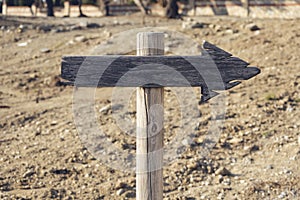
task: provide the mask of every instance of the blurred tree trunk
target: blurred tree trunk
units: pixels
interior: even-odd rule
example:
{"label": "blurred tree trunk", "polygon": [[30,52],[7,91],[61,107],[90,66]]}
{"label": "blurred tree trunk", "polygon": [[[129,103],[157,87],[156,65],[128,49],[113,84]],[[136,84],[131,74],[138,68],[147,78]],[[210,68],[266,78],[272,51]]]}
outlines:
{"label": "blurred tree trunk", "polygon": [[[177,4],[177,0],[157,0],[158,4],[162,6],[164,10],[164,16],[170,18],[180,18],[179,9],[178,5]],[[142,13],[147,15],[147,14],[151,13],[151,9],[150,9],[146,6],[151,4],[151,0],[146,0],[144,1],[142,0],[134,0],[134,2],[141,11]],[[146,5],[145,5],[145,1],[146,1],[146,4]]]}
{"label": "blurred tree trunk", "polygon": [[144,15],[145,15],[149,14],[149,10],[148,9],[144,4],[142,0],[134,0],[134,2],[136,5],[141,11]]}
{"label": "blurred tree trunk", "polygon": [[61,0],[55,0],[55,4],[53,5],[57,6],[61,6]]}
{"label": "blurred tree trunk", "polygon": [[47,16],[54,16],[53,3],[53,1],[51,0],[46,0],[47,6]]}
{"label": "blurred tree trunk", "polygon": [[97,0],[99,8],[99,9],[104,16],[108,16],[110,15],[109,10],[109,0]]}
{"label": "blurred tree trunk", "polygon": [[78,0],[79,6],[78,4],[79,8],[79,13],[80,13],[79,17],[87,17],[84,13],[83,15],[82,8],[82,0]]}
{"label": "blurred tree trunk", "polygon": [[163,16],[169,18],[180,18],[180,16],[179,11],[178,13],[179,8],[177,4],[177,0],[157,0],[159,6],[163,11]]}
{"label": "blurred tree trunk", "polygon": [[165,14],[166,17],[169,18],[180,18],[180,16],[178,12],[179,6],[178,8],[177,1],[178,0],[168,0],[166,7]]}

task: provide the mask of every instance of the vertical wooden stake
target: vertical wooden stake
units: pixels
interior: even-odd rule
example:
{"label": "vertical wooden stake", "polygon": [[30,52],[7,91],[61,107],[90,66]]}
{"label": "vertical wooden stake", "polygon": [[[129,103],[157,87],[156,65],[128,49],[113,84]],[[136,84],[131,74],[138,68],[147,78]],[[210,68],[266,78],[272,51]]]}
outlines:
{"label": "vertical wooden stake", "polygon": [[[164,88],[147,88],[139,87],[137,90],[137,133],[136,150],[137,154],[136,187],[136,200],[163,200],[163,171],[162,167],[163,159],[163,114]],[[145,32],[147,33],[139,33],[137,36],[137,56],[164,55],[164,33]]]}

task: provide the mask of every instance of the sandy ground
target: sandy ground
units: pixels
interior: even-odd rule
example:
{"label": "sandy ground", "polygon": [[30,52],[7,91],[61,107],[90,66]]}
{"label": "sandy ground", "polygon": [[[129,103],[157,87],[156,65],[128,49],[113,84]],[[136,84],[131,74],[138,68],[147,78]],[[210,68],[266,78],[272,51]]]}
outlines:
{"label": "sandy ground", "polygon": [[[93,18],[78,19],[74,18],[34,18],[0,17],[0,48],[1,52],[0,83],[0,199],[126,199],[135,198],[135,172],[114,169],[98,159],[83,145],[76,129],[72,107],[73,87],[63,85],[60,78],[60,63],[62,55],[89,55],[97,45],[104,45],[113,53],[120,53],[117,47],[105,40],[123,31],[147,26],[152,27],[160,26],[168,30],[178,31],[192,38],[199,43],[204,39],[260,68],[261,74],[224,93],[227,97],[225,122],[222,133],[216,139],[216,143],[207,156],[201,154],[202,145],[210,122],[210,103],[197,106],[202,115],[192,119],[197,121],[197,125],[194,129],[192,143],[175,161],[164,166],[164,199],[300,199],[300,109],[300,72],[299,60],[300,36],[300,19],[291,20],[253,19],[226,17],[198,17],[192,22],[173,20],[151,17],[143,18],[138,15],[123,17]],[[117,128],[109,106],[112,88],[99,88],[96,92],[96,111],[99,122],[114,145],[122,151],[135,153],[135,139]],[[165,103],[165,146],[180,130],[181,113],[178,108],[180,106],[170,88],[166,88]],[[182,23],[191,24],[196,22],[204,23],[202,28],[182,28]],[[190,48],[183,40],[174,46],[183,46],[178,53],[183,54]],[[134,123],[134,99],[131,105],[130,117]],[[257,25],[261,30],[251,31],[253,24]]]}

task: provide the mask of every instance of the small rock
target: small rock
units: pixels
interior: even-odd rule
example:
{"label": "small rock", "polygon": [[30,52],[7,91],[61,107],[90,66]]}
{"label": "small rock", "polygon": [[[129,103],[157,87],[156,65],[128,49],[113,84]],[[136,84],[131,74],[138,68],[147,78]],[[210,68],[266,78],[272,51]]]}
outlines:
{"label": "small rock", "polygon": [[104,30],[103,33],[104,36],[105,34],[105,37],[111,37],[112,35],[112,33],[110,31],[106,30]]}
{"label": "small rock", "polygon": [[207,26],[211,29],[214,29],[215,28],[215,24],[209,24],[209,26]]}
{"label": "small rock", "polygon": [[119,104],[113,104],[111,108],[113,112],[114,111],[121,110],[124,106],[125,105]]}
{"label": "small rock", "polygon": [[218,175],[218,183],[222,183],[224,179],[222,175]]}
{"label": "small rock", "polygon": [[243,139],[242,138],[238,138],[234,137],[235,138],[230,139],[228,142],[232,144],[236,144],[244,142],[243,141]]}
{"label": "small rock", "polygon": [[38,75],[34,73],[31,73],[29,76],[30,79],[34,79],[38,78]]}
{"label": "small rock", "polygon": [[89,23],[85,26],[88,28],[101,28],[102,26],[96,23]]}
{"label": "small rock", "polygon": [[216,176],[217,175],[228,176],[232,175],[232,174],[229,170],[224,167],[221,167],[215,171]]}
{"label": "small rock", "polygon": [[87,38],[84,36],[77,36],[73,39],[77,42],[83,42],[87,41]]}
{"label": "small rock", "polygon": [[250,153],[257,151],[261,148],[258,147],[260,146],[254,145],[250,148]]}
{"label": "small rock", "polygon": [[109,111],[111,107],[111,105],[109,104],[99,109],[100,114],[101,113],[108,114]]}
{"label": "small rock", "polygon": [[191,22],[195,20],[194,19],[189,17],[187,18],[186,19],[187,22]]}
{"label": "small rock", "polygon": [[70,31],[80,30],[83,28],[79,25],[74,25],[69,28]]}
{"label": "small rock", "polygon": [[43,25],[45,26],[38,26],[37,29],[38,31],[49,32],[51,31],[51,26],[47,25]]}
{"label": "small rock", "polygon": [[257,31],[261,29],[255,24],[249,24],[245,26],[247,27],[246,28],[250,30],[251,31]]}
{"label": "small rock", "polygon": [[183,187],[181,186],[179,186],[178,189],[178,191],[183,191]]}
{"label": "small rock", "polygon": [[211,184],[211,182],[210,181],[206,181],[202,183],[206,186],[212,185]]}
{"label": "small rock", "polygon": [[195,162],[188,164],[187,167],[189,170],[196,170],[198,167],[198,163],[196,162]]}
{"label": "small rock", "polygon": [[227,29],[226,31],[225,29],[225,33],[229,35],[233,34],[234,32],[235,31],[231,29]]}
{"label": "small rock", "polygon": [[269,170],[271,169],[274,169],[273,165],[269,165],[265,168]]}
{"label": "small rock", "polygon": [[208,27],[208,24],[203,23],[199,22],[190,21],[186,21],[182,23],[182,28],[185,29],[195,29],[200,28],[200,29]]}
{"label": "small rock", "polygon": [[125,191],[126,190],[122,188],[118,190],[116,194],[119,196],[121,196]]}
{"label": "small rock", "polygon": [[79,23],[78,26],[82,28],[87,28],[88,24],[88,22],[83,22],[83,21]]}
{"label": "small rock", "polygon": [[67,169],[51,169],[50,172],[54,174],[61,175],[65,175],[70,173],[71,171]]}
{"label": "small rock", "polygon": [[53,121],[49,124],[52,126],[54,126],[58,124],[58,122],[57,121]]}
{"label": "small rock", "polygon": [[116,185],[116,189],[119,189],[128,187],[128,185],[126,183],[122,182],[118,182]]}
{"label": "small rock", "polygon": [[191,22],[182,22],[182,28],[185,29],[191,28],[190,23]]}
{"label": "small rock", "polygon": [[115,20],[113,22],[114,25],[120,25],[119,21]]}
{"label": "small rock", "polygon": [[219,200],[223,200],[225,198],[225,194],[226,193],[222,192],[218,194],[217,199]]}
{"label": "small rock", "polygon": [[70,40],[70,41],[65,44],[68,45],[72,45],[76,43],[72,40]]}
{"label": "small rock", "polygon": [[31,169],[27,171],[23,174],[23,178],[26,178],[31,176],[36,173],[34,171],[34,170]]}
{"label": "small rock", "polygon": [[208,25],[204,23],[201,23],[197,22],[193,24],[192,24],[191,28],[193,29],[200,28],[206,28]]}
{"label": "small rock", "polygon": [[286,109],[287,112],[293,112],[293,110],[294,110],[292,106],[288,105]]}
{"label": "small rock", "polygon": [[22,47],[24,47],[28,45],[28,42],[21,42],[23,43],[18,43],[17,46]]}
{"label": "small rock", "polygon": [[222,26],[219,25],[215,25],[214,28],[216,32],[218,32],[222,30]]}
{"label": "small rock", "polygon": [[288,169],[284,169],[282,173],[288,174],[292,174],[292,171]]}
{"label": "small rock", "polygon": [[17,29],[17,32],[20,33],[24,32],[25,28],[24,25],[21,24]]}
{"label": "small rock", "polygon": [[135,198],[136,196],[135,192],[127,192],[125,195],[125,197],[130,198]]}
{"label": "small rock", "polygon": [[187,138],[183,140],[182,141],[182,145],[187,146],[188,146],[193,143],[193,140],[192,139],[188,137],[189,138]]}
{"label": "small rock", "polygon": [[51,52],[51,50],[47,48],[44,48],[40,49],[40,52],[43,53],[47,53]]}
{"label": "small rock", "polygon": [[260,149],[259,146],[255,145],[251,145],[249,146],[245,146],[244,149],[245,151],[249,151],[251,153],[259,150]]}
{"label": "small rock", "polygon": [[281,194],[277,197],[280,199],[282,199],[286,197],[286,193],[285,192],[281,192]]}
{"label": "small rock", "polygon": [[53,29],[52,28],[51,33],[58,33],[65,32],[65,29],[61,27]]}
{"label": "small rock", "polygon": [[57,198],[59,195],[59,191],[55,189],[50,189],[51,197],[52,198]]}
{"label": "small rock", "polygon": [[226,180],[225,178],[222,182],[223,185],[227,185],[227,186],[231,185],[231,181],[228,177]]}

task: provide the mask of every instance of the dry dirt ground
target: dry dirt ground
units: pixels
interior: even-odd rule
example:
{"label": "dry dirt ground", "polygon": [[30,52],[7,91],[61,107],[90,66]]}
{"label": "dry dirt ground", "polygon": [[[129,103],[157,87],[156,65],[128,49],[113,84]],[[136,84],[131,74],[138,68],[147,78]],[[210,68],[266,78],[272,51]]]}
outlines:
{"label": "dry dirt ground", "polygon": [[[210,103],[197,106],[202,115],[192,120],[197,120],[197,126],[193,130],[192,144],[173,162],[164,167],[164,199],[300,199],[300,73],[299,59],[300,39],[300,20],[260,19],[253,19],[226,17],[196,17],[192,23],[190,19],[184,19],[188,25],[199,21],[198,28],[182,27],[183,21],[151,17],[143,18],[137,15],[123,17],[93,18],[34,18],[0,17],[0,60],[0,199],[126,199],[135,198],[135,172],[114,169],[94,157],[86,147],[82,145],[74,123],[72,106],[73,88],[62,84],[60,77],[60,62],[63,55],[80,55],[89,54],[95,46],[103,44],[109,47],[110,42],[105,40],[123,31],[146,26],[159,26],[180,32],[192,38],[199,43],[204,39],[260,68],[261,74],[224,93],[227,97],[225,120],[223,130],[209,154],[204,156],[200,153],[210,120]],[[134,138],[130,137],[116,126],[109,106],[112,88],[98,88],[96,98],[96,112],[100,123],[104,128],[110,141],[121,150],[134,152],[135,148]],[[171,91],[167,87],[165,101],[165,146],[180,128],[177,124],[180,120],[179,104]],[[134,122],[134,105],[130,116]],[[181,48],[181,55],[190,47]],[[109,50],[118,54],[118,47]],[[255,30],[254,23],[261,30]],[[124,46],[129,41],[124,40]]]}

